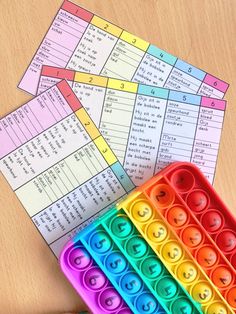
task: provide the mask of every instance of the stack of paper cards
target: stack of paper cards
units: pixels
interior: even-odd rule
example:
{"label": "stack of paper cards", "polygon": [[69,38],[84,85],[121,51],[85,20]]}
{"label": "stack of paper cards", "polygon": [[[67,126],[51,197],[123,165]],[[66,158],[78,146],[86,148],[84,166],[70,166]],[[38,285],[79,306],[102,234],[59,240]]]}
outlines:
{"label": "stack of paper cards", "polygon": [[32,220],[57,256],[68,239],[134,188],[142,184],[165,166],[174,161],[190,161],[200,167],[209,181],[213,182],[226,104],[223,99],[229,85],[210,74],[191,65],[69,1],[65,0],[62,4],[19,84],[20,88],[36,96],[35,98],[0,120],[0,140],[3,144],[0,148],[0,169],[26,209]]}

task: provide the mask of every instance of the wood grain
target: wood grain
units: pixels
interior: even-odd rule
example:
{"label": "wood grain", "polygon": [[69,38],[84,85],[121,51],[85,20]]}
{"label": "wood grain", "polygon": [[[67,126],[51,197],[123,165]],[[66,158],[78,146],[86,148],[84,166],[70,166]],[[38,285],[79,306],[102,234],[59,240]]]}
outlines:
{"label": "wood grain", "polygon": [[[231,210],[236,214],[236,112],[236,9],[235,0],[135,0],[129,1],[117,0],[73,0],[76,2],[148,41],[155,44],[173,54],[229,82],[231,86],[227,94],[228,106],[226,114],[214,186]],[[62,313],[72,311],[78,311],[86,307],[61,274],[55,258],[50,251],[3,177],[0,176],[0,207],[1,211],[0,228],[0,312],[11,314]],[[30,0],[0,0],[0,98],[1,102],[0,111],[0,116],[4,115],[29,100],[30,96],[15,88],[60,5],[61,0]]]}

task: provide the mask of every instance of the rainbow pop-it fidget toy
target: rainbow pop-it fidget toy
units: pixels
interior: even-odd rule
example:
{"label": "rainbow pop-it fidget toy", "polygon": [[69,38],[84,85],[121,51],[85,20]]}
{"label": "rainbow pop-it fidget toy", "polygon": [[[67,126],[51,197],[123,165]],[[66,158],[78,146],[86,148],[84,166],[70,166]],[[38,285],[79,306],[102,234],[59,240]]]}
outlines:
{"label": "rainbow pop-it fidget toy", "polygon": [[[174,163],[166,168],[142,186],[137,188],[115,207],[81,232],[66,246],[61,255],[61,262],[62,270],[91,309],[93,313],[138,313],[142,314],[161,313],[187,314],[196,313],[219,314],[236,313],[236,277],[235,262],[236,250],[235,219],[197,167],[189,163]],[[111,292],[111,297],[107,292]]]}

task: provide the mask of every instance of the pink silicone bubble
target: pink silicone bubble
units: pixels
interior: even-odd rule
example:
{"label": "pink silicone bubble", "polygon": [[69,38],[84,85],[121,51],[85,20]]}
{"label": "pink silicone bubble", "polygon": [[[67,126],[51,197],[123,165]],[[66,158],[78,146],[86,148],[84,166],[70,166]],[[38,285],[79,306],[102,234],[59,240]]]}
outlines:
{"label": "pink silicone bubble", "polygon": [[95,291],[99,290],[105,286],[106,282],[106,278],[102,271],[98,268],[97,267],[93,267],[86,271],[86,272],[84,275],[84,283],[87,288],[91,290],[95,290]]}
{"label": "pink silicone bubble", "polygon": [[99,302],[100,307],[104,309],[106,311],[113,311],[117,309],[121,304],[122,300],[120,296],[116,290],[112,288],[108,288],[106,289],[100,293],[98,302]]}
{"label": "pink silicone bubble", "polygon": [[128,309],[124,309],[120,310],[117,314],[132,314],[132,312]]}
{"label": "pink silicone bubble", "polygon": [[178,192],[182,193],[186,193],[187,192],[193,188],[195,184],[195,180],[193,175],[190,171],[183,169],[179,169],[174,172],[171,177],[171,181],[174,186]]}
{"label": "pink silicone bubble", "polygon": [[68,263],[73,269],[78,270],[84,269],[88,267],[91,263],[92,261],[89,254],[84,248],[80,247],[73,247],[69,254],[68,255]]}

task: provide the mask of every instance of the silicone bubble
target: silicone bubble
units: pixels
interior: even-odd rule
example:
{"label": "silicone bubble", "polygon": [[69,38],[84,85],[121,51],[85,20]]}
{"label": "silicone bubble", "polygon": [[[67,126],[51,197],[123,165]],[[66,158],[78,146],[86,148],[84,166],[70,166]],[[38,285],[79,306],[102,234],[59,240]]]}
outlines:
{"label": "silicone bubble", "polygon": [[124,257],[121,253],[117,252],[112,252],[106,257],[105,261],[105,265],[108,271],[115,274],[121,273],[126,269],[127,265],[126,259]]}
{"label": "silicone bubble", "polygon": [[176,285],[175,281],[172,277],[168,276],[165,276],[158,281],[156,285],[156,290],[157,292],[162,298],[167,299],[172,299],[176,294],[178,289]]}
{"label": "silicone bubble", "polygon": [[131,213],[134,219],[139,222],[142,223],[146,222],[147,221],[152,218],[153,212],[153,211],[150,204],[148,202],[141,200],[136,202],[131,206]]}
{"label": "silicone bubble", "polygon": [[227,314],[228,312],[226,308],[223,304],[219,302],[216,302],[212,304],[207,308],[207,314]]}
{"label": "silicone bubble", "polygon": [[107,288],[101,292],[98,298],[98,300],[100,307],[106,311],[114,311],[117,309],[118,309],[122,302],[122,300],[120,296],[117,291],[113,288]]}
{"label": "silicone bubble", "polygon": [[217,237],[216,242],[220,249],[224,252],[229,252],[235,249],[236,247],[236,234],[229,230],[223,230]]}
{"label": "silicone bubble", "polygon": [[89,267],[92,261],[90,256],[88,252],[84,248],[80,247],[73,247],[68,255],[68,263],[73,269],[77,270],[81,270],[86,268]]}
{"label": "silicone bubble", "polygon": [[132,314],[132,312],[128,309],[122,309],[116,314]]}
{"label": "silicone bubble", "polygon": [[190,261],[184,261],[178,266],[177,271],[177,276],[181,282],[188,284],[194,282],[192,281],[196,280],[198,273],[196,266]]}
{"label": "silicone bubble", "polygon": [[202,233],[197,227],[193,226],[189,226],[185,228],[182,233],[182,239],[184,243],[185,244],[189,247],[194,247],[199,246],[199,245],[202,241],[203,240]]}
{"label": "silicone bubble", "polygon": [[190,171],[183,169],[179,169],[174,172],[171,177],[171,181],[176,190],[181,193],[185,193],[192,189],[193,188],[195,184],[195,180],[194,177]]}
{"label": "silicone bubble", "polygon": [[174,301],[171,306],[171,313],[182,314],[192,314],[192,306],[188,299],[181,297],[183,298],[179,298]]}
{"label": "silicone bubble", "polygon": [[97,253],[99,253],[101,254],[106,252],[111,249],[112,243],[110,238],[105,232],[101,231],[96,231],[95,234],[94,232],[90,238],[90,245],[93,250]]}
{"label": "silicone bubble", "polygon": [[215,268],[212,273],[212,280],[215,285],[220,288],[224,288],[230,285],[233,279],[231,271],[227,268],[223,266],[219,266]]}
{"label": "silicone bubble", "polygon": [[111,227],[110,227],[113,234],[117,237],[121,238],[125,238],[129,236],[132,232],[133,228],[132,224],[128,218],[129,217],[123,216],[125,215],[121,215],[114,218],[111,223]]}
{"label": "silicone bubble", "polygon": [[163,270],[163,269],[162,265],[159,259],[158,260],[156,256],[149,256],[142,262],[141,266],[141,270],[144,275],[150,280],[153,280],[158,278],[161,274]]}
{"label": "silicone bubble", "polygon": [[158,220],[155,220],[149,224],[146,229],[146,232],[147,236],[152,242],[159,243],[163,242],[166,238],[168,234],[168,232],[166,228],[165,224]]}
{"label": "silicone bubble", "polygon": [[217,230],[221,229],[224,223],[222,215],[217,211],[215,210],[211,210],[210,208],[210,210],[206,212],[203,216],[201,221],[203,226],[209,233],[213,233],[219,231]]}
{"label": "silicone bubble", "polygon": [[175,195],[173,190],[166,184],[159,184],[152,188],[151,193],[151,198],[153,201],[158,207],[163,208],[170,206],[174,201]]}
{"label": "silicone bubble", "polygon": [[102,271],[97,267],[93,267],[86,271],[85,275],[84,273],[84,278],[83,278],[85,286],[90,290],[97,291],[104,287],[106,283],[106,277]]}
{"label": "silicone bubble", "polygon": [[207,208],[209,202],[209,198],[207,194],[202,190],[195,190],[191,192],[190,193],[187,198],[187,203],[191,210],[192,210],[195,212],[200,212]]}
{"label": "silicone bubble", "polygon": [[207,268],[211,267],[217,262],[218,258],[216,251],[209,246],[204,246],[200,248],[197,253],[196,258],[198,262],[202,267]]}
{"label": "silicone bubble", "polygon": [[192,287],[191,292],[192,297],[193,295],[194,300],[202,304],[208,303],[211,299],[213,297],[213,293],[211,288],[208,283],[204,282],[198,282]]}
{"label": "silicone bubble", "polygon": [[131,295],[138,293],[142,287],[142,282],[137,274],[133,272],[128,272],[130,273],[126,273],[121,279],[120,284],[122,289],[126,294]]}
{"label": "silicone bubble", "polygon": [[235,308],[236,310],[236,286],[235,286],[231,288],[227,294],[227,300],[231,307]]}
{"label": "silicone bubble", "polygon": [[158,307],[158,305],[155,299],[151,294],[147,293],[143,293],[138,296],[135,303],[139,314],[148,314],[157,313]]}
{"label": "silicone bubble", "polygon": [[136,236],[129,239],[126,244],[126,250],[131,257],[133,258],[137,258],[137,259],[142,257],[147,253],[148,247],[144,239],[138,236]]}
{"label": "silicone bubble", "polygon": [[188,215],[185,209],[179,205],[177,205],[169,209],[167,215],[167,219],[170,224],[171,225],[177,228],[182,226],[185,225],[188,219]]}
{"label": "silicone bubble", "polygon": [[177,242],[173,241],[168,241],[162,248],[162,255],[166,262],[171,263],[175,263],[179,261],[182,257],[182,253],[183,253],[181,248]]}

